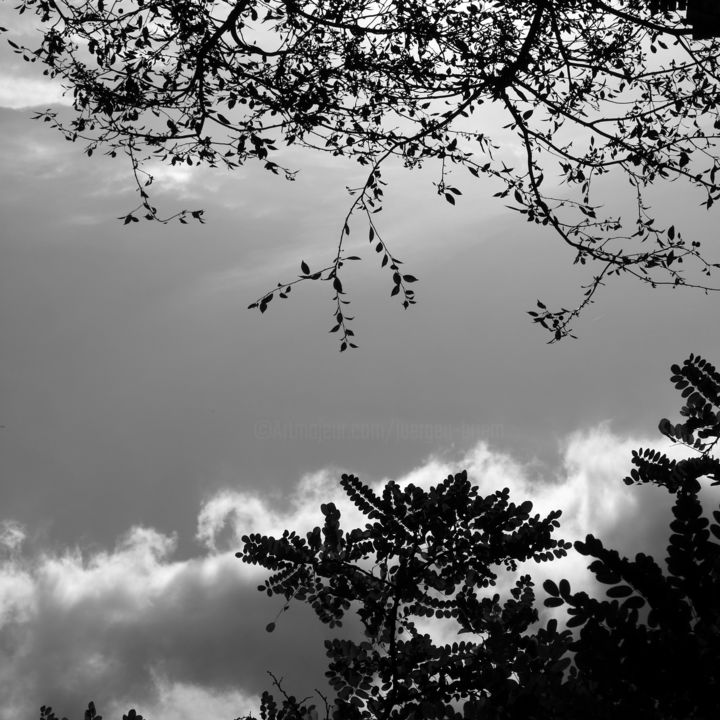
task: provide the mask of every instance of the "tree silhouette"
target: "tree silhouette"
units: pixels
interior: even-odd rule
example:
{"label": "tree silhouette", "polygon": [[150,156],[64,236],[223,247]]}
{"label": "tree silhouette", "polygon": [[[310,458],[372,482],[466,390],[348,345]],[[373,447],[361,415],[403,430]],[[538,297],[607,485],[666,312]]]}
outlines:
{"label": "tree silhouette", "polygon": [[[321,506],[326,521],[303,538],[288,530],[278,539],[254,534],[243,538],[245,545],[239,556],[246,562],[260,564],[274,572],[260,589],[283,597],[308,602],[322,621],[336,627],[354,602],[365,629],[366,641],[356,643],[345,639],[326,642],[329,680],[337,694],[334,718],[446,718],[449,704],[463,702],[467,711],[480,712],[489,698],[508,704],[521,704],[525,689],[512,677],[531,665],[546,673],[561,673],[563,667],[552,654],[533,663],[523,635],[537,618],[532,581],[528,575],[520,576],[504,602],[497,592],[479,599],[475,592],[495,586],[500,572],[517,570],[517,563],[532,558],[540,562],[565,555],[571,544],[552,538],[561,512],[551,512],[545,519],[530,515],[532,503],[512,504],[507,488],[482,498],[463,471],[426,492],[412,484],[402,488],[390,481],[379,497],[352,475],[343,475],[340,483],[351,500],[371,521],[363,528],[344,533],[339,526],[340,512],[331,502]],[[439,646],[416,628],[416,620],[433,617],[457,622],[461,633],[484,636],[483,642],[465,641]]]}
{"label": "tree silhouette", "polygon": [[[720,545],[710,537],[720,538],[720,508],[713,511],[714,523],[705,518],[698,494],[703,476],[720,485],[720,460],[711,454],[720,436],[720,375],[710,363],[692,354],[681,366],[672,366],[672,380],[687,402],[680,411],[687,421],[673,426],[663,418],[660,432],[697,453],[688,459],[672,460],[658,450],[639,450],[631,456],[634,467],[625,484],[652,483],[675,495],[665,572],[654,558],[639,552],[632,561],[591,535],[573,544],[576,552],[595,559],[588,567],[606,590],[607,599],[598,599],[585,591],[573,592],[567,580],[544,582],[546,608],[568,607],[562,632],[555,617],[539,627],[531,576],[520,576],[505,603],[487,591],[497,581],[497,565],[512,571],[521,559],[547,560],[564,555],[570,544],[550,538],[561,512],[531,517],[532,504],[526,501],[518,507],[509,501],[507,489],[481,499],[463,472],[426,493],[410,485],[403,490],[389,482],[380,498],[353,476],[342,476],[341,485],[353,502],[372,522],[345,535],[339,528],[339,513],[331,503],[322,507],[326,523],[303,538],[287,530],[280,539],[252,535],[244,538],[243,561],[261,564],[274,573],[259,589],[286,597],[310,603],[323,622],[336,625],[355,601],[369,640],[359,644],[346,641],[326,642],[330,679],[339,699],[325,717],[342,718],[546,718],[550,720],[585,718],[709,719],[720,716]],[[480,640],[435,645],[429,636],[418,633],[411,618],[433,616],[450,620]],[[310,706],[286,697],[280,710],[268,692],[263,699],[262,720],[298,720],[307,716]]]}
{"label": "tree silhouette", "polygon": [[[566,618],[540,616],[531,575],[517,573],[519,562],[548,562],[566,555],[571,543],[554,537],[561,511],[532,515],[532,502],[512,503],[507,488],[482,497],[463,471],[428,489],[389,482],[379,495],[353,475],[343,475],[339,484],[369,522],[346,533],[340,526],[340,512],[332,502],[320,505],[325,522],[303,536],[286,529],[279,538],[253,534],[244,537],[239,559],[268,569],[272,574],[257,590],[285,599],[279,614],[266,628],[271,632],[292,600],[309,604],[323,623],[340,627],[347,612],[357,612],[366,633],[362,641],[335,639],[325,643],[329,666],[326,674],[337,696],[331,702],[320,694],[324,706],[286,694],[277,678],[271,677],[282,698],[263,692],[260,713],[262,720],[410,720],[421,719],[546,720],[709,720],[720,717],[720,543],[720,507],[712,511],[713,523],[704,515],[699,493],[703,477],[720,485],[720,459],[712,453],[720,437],[720,373],[702,357],[691,355],[681,366],[673,365],[671,380],[684,396],[683,423],[659,422],[660,432],[694,452],[690,457],[674,461],[660,451],[648,449],[632,452],[633,469],[624,484],[651,483],[675,496],[665,568],[651,556],[639,553],[629,560],[592,535],[574,543],[574,551],[594,559],[588,566],[607,597],[597,598],[597,586],[574,592],[566,579],[544,581],[546,608],[566,608]],[[418,624],[432,617],[467,638],[438,645]],[[58,720],[50,707],[42,707],[40,720]],[[504,597],[493,589],[501,579],[510,588]],[[85,720],[101,720],[91,702]],[[132,710],[122,720],[143,719]]]}
{"label": "tree silhouette", "polygon": [[[405,272],[376,224],[383,200],[382,168],[393,159],[411,169],[433,162],[437,194],[452,205],[461,200],[459,169],[494,180],[498,196],[531,223],[547,229],[573,250],[574,262],[591,266],[591,278],[577,303],[554,310],[541,303],[529,314],[557,340],[570,334],[572,323],[611,276],[629,275],[646,284],[709,288],[707,277],[715,265],[702,255],[698,240],[686,241],[677,227],[657,223],[645,197],[648,186],[659,181],[682,181],[698,190],[706,208],[719,198],[717,145],[719,80],[718,43],[692,40],[711,26],[702,20],[700,1],[690,3],[687,19],[674,3],[643,0],[437,0],[397,0],[382,4],[360,0],[144,0],[64,2],[60,0],[21,0],[18,10],[35,12],[45,28],[40,48],[13,47],[24,59],[45,64],[45,73],[63,79],[72,92],[75,114],[66,124],[50,109],[36,116],[60,128],[69,140],[85,142],[86,153],[127,154],[140,196],[139,207],[123,216],[125,221],[203,218],[201,209],[161,218],[148,195],[149,174],[142,167],[150,157],[169,163],[231,168],[256,159],[269,171],[294,177],[286,149],[293,145],[355,159],[368,170],[363,182],[353,190],[335,250],[325,266],[313,269],[303,260],[299,276],[280,281],[250,305],[264,312],[275,297],[286,298],[297,283],[318,279],[330,285],[340,349],[356,346],[340,271],[347,261],[351,217],[365,216],[370,246],[391,275],[391,291],[406,308],[415,303],[412,274]],[[515,142],[522,150],[521,160],[505,151]],[[627,190],[613,193],[606,192],[611,183]]]}

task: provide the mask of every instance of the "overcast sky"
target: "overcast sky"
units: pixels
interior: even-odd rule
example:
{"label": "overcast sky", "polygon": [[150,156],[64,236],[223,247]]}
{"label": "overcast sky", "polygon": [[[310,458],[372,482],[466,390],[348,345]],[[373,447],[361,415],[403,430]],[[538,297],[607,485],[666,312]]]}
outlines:
{"label": "overcast sky", "polygon": [[[481,184],[459,183],[465,193],[453,209],[435,194],[431,174],[392,170],[381,227],[394,252],[417,277],[417,305],[406,312],[390,295],[390,276],[380,271],[360,220],[353,225],[350,247],[365,258],[345,275],[360,349],[339,355],[332,326],[332,299],[325,284],[297,287],[287,302],[274,301],[264,317],[245,307],[277,282],[296,277],[301,259],[318,268],[332,256],[358,168],[326,157],[307,158],[295,184],[249,166],[234,173],[157,170],[153,201],[163,210],[203,207],[208,223],[164,226],[116,220],[136,205],[126,160],[88,157],[45,125],[31,121],[32,107],[62,102],[57,88],[3,49],[0,65],[0,184],[0,625],[0,720],[32,718],[44,702],[75,719],[92,698],[108,719],[134,705],[152,720],[181,720],[212,715],[229,720],[255,707],[269,669],[286,677],[290,691],[304,695],[323,685],[325,628],[300,608],[293,609],[270,636],[263,629],[280,608],[254,589],[264,576],[233,557],[245,532],[309,529],[320,521],[319,503],[340,498],[336,479],[346,470],[378,486],[390,479],[428,486],[465,467],[486,492],[509,485],[516,501],[532,498],[544,509],[563,508],[565,537],[596,533],[625,552],[664,550],[667,501],[661,493],[623,486],[632,448],[659,445],[658,419],[677,416],[681,400],[668,381],[670,364],[694,352],[720,363],[719,295],[647,289],[625,281],[613,282],[575,327],[580,339],[551,345],[525,314],[539,298],[570,304],[587,278],[552,236],[519,220]],[[716,213],[699,208],[699,199],[674,186],[657,189],[658,213],[703,242],[712,260],[720,260]],[[571,558],[565,572],[579,573],[583,563]],[[14,26],[6,6],[0,24]]]}

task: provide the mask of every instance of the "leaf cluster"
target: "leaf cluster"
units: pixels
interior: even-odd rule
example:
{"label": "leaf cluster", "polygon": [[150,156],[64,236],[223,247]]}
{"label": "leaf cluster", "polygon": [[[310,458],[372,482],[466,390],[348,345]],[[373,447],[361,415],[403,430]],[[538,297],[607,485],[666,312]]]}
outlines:
{"label": "leaf cluster", "polygon": [[[328,677],[337,695],[334,718],[444,717],[452,702],[469,709],[484,706],[486,693],[510,697],[523,693],[514,676],[555,667],[559,651],[538,659],[525,645],[524,634],[537,619],[532,581],[528,575],[519,576],[506,599],[487,591],[496,585],[501,572],[514,572],[520,563],[531,559],[541,562],[564,556],[571,544],[553,537],[561,512],[553,511],[544,518],[531,514],[532,502],[511,503],[508,488],[483,497],[462,471],[427,491],[410,484],[402,488],[390,481],[379,496],[353,475],[343,475],[340,483],[350,499],[370,522],[347,533],[340,528],[340,512],[332,502],[320,506],[326,522],[303,537],[286,530],[280,539],[254,534],[243,537],[244,549],[238,556],[246,562],[264,566],[273,573],[259,589],[271,596],[276,594],[309,603],[323,623],[337,627],[353,605],[365,629],[365,641],[333,640],[325,643],[329,662]],[[454,621],[462,632],[482,639],[438,646],[417,628],[417,621],[431,618]]]}

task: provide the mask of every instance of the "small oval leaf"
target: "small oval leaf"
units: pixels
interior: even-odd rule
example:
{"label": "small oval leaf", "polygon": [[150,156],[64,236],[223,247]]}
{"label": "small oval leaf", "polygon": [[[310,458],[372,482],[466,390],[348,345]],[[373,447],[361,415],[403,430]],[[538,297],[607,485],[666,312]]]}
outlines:
{"label": "small oval leaf", "polygon": [[631,587],[626,585],[617,585],[619,586],[612,587],[608,589],[607,594],[610,597],[617,598],[626,597],[632,594],[633,591]]}

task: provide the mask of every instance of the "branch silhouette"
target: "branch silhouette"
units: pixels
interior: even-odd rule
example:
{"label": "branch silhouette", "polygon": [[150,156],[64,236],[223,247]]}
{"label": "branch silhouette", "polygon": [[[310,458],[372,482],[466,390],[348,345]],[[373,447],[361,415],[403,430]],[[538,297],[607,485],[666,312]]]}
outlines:
{"label": "branch silhouette", "polygon": [[[646,196],[650,186],[678,181],[695,189],[707,209],[719,198],[718,167],[719,20],[700,0],[685,4],[639,0],[535,0],[488,2],[399,0],[379,5],[361,0],[250,0],[218,2],[199,0],[129,0],[123,3],[21,0],[18,11],[36,13],[44,31],[39,48],[26,48],[11,40],[13,50],[71,88],[75,115],[65,122],[51,108],[35,115],[93,152],[129,157],[140,203],[121,217],[125,223],[203,220],[202,210],[182,210],[161,216],[149,197],[152,178],[143,168],[150,159],[176,165],[235,168],[254,159],[270,172],[294,179],[297,170],[287,166],[288,149],[295,146],[356,160],[367,172],[363,185],[354,189],[334,253],[321,263],[323,271],[278,281],[249,306],[264,311],[273,298],[288,298],[288,288],[312,278],[328,281],[340,349],[357,347],[340,272],[351,223],[358,215],[367,225],[369,243],[391,274],[391,291],[408,309],[416,300],[386,239],[380,239],[376,214],[383,209],[382,169],[394,161],[412,169],[431,163],[437,170],[438,197],[453,205],[461,202],[459,171],[490,178],[499,189],[493,194],[531,223],[548,242],[555,238],[573,250],[575,263],[588,266],[591,275],[575,305],[549,309],[543,302],[530,312],[533,322],[548,331],[551,343],[571,335],[580,315],[612,278],[624,275],[654,288],[664,285],[716,291],[711,272],[719,266],[702,251],[698,240],[685,240],[679,227],[658,225]],[[503,113],[504,128],[486,122],[489,109]],[[627,191],[610,198],[601,186],[608,181]],[[514,142],[524,150],[522,160],[506,150]]]}

